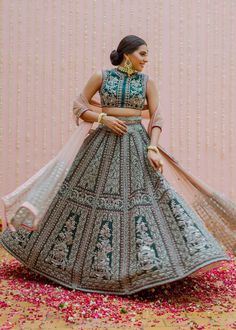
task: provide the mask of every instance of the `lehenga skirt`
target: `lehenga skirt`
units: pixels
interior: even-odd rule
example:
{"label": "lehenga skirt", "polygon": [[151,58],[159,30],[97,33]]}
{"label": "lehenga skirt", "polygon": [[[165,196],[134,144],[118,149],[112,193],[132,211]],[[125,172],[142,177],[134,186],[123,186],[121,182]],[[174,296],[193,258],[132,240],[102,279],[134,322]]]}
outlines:
{"label": "lehenga skirt", "polygon": [[109,128],[100,124],[84,141],[74,160],[66,177],[41,222],[38,231],[31,232],[22,227],[12,233],[8,228],[2,233],[1,242],[4,248],[17,259],[33,271],[42,275],[63,286],[84,291],[123,295],[132,294],[141,290],[181,279],[219,261],[231,259],[222,246],[207,229],[202,219],[165,178],[165,174],[153,169],[147,157],[147,149],[150,139],[139,117],[118,117],[127,123],[128,131],[122,136],[118,136]]}

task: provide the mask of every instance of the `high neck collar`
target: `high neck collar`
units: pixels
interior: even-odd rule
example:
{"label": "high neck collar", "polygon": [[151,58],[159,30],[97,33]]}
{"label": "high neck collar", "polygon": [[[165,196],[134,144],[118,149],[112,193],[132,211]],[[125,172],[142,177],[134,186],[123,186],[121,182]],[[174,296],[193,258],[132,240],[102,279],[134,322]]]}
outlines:
{"label": "high neck collar", "polygon": [[123,71],[121,66],[117,66],[115,69],[119,72],[124,74],[128,76],[132,76],[138,73],[138,71],[135,71],[130,74],[128,74],[128,72],[124,70],[125,71]]}

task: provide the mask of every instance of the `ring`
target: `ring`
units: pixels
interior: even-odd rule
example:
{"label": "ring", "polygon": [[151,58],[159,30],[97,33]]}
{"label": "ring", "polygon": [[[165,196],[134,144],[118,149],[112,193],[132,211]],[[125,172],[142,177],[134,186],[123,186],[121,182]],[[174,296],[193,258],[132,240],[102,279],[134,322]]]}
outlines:
{"label": "ring", "polygon": [[161,160],[159,161],[160,165],[164,166],[163,165],[163,161]]}

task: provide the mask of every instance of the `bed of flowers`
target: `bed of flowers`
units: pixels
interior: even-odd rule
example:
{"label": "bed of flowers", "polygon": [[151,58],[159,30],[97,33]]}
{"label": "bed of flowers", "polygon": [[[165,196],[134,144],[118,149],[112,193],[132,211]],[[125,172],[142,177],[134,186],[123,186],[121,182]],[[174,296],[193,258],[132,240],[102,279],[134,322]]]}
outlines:
{"label": "bed of flowers", "polygon": [[[155,322],[158,323],[158,317],[168,313],[168,318],[180,324],[189,325],[189,329],[209,329],[206,324],[195,324],[187,317],[183,317],[183,312],[199,312],[214,311],[217,305],[223,313],[231,312],[236,310],[235,302],[236,294],[236,261],[231,254],[233,260],[222,262],[222,266],[195,277],[189,277],[167,284],[163,285],[128,296],[106,295],[95,293],[86,293],[81,291],[68,289],[56,284],[40,275],[33,272],[14,259],[1,258],[0,267],[0,279],[1,283],[0,296],[0,304],[1,316],[4,312],[7,318],[0,328],[2,330],[14,329],[14,315],[19,312],[18,304],[23,302],[29,305],[28,310],[28,314],[32,321],[39,320],[42,316],[41,309],[46,306],[50,310],[55,310],[64,321],[69,324],[80,325],[79,329],[83,329],[83,324],[87,324],[88,320],[102,319],[104,326],[107,323],[121,326],[125,328],[135,326],[136,330],[142,327],[142,318],[138,317],[148,310],[157,317],[150,322],[150,327],[155,327]],[[18,323],[24,324],[24,314],[17,317]],[[232,329],[236,329],[236,323],[231,322],[227,326]]]}

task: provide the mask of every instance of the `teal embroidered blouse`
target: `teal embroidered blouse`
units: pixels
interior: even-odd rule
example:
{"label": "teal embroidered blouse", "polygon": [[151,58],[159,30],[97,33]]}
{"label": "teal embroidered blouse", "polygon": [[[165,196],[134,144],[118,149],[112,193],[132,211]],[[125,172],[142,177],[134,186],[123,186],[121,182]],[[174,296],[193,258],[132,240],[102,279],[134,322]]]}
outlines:
{"label": "teal embroidered blouse", "polygon": [[130,76],[125,72],[123,72],[116,68],[109,69],[103,70],[103,79],[101,87],[99,91],[101,103],[101,107],[110,107],[127,108],[131,108],[139,110],[143,110],[146,97],[146,86],[148,78],[148,75],[140,72],[135,73]]}

